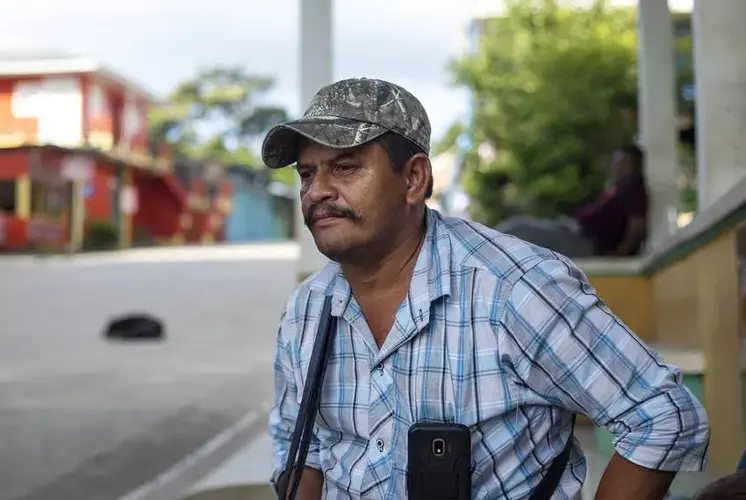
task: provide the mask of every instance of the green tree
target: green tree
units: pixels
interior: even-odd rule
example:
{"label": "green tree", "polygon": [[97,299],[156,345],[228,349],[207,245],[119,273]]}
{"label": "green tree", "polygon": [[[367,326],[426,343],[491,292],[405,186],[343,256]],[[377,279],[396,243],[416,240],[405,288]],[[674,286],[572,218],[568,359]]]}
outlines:
{"label": "green tree", "polygon": [[[476,101],[472,134],[474,150],[466,154],[466,187],[475,201],[473,217],[491,225],[516,212],[551,217],[564,214],[596,196],[604,183],[610,151],[634,137],[636,98],[636,16],[633,10],[612,8],[601,0],[588,9],[574,9],[557,0],[507,1],[505,16],[486,23],[483,41],[475,54],[454,62],[452,66],[456,82],[470,88]],[[486,142],[497,151],[493,158],[480,158],[476,148]]]}
{"label": "green tree", "polygon": [[[690,96],[686,96],[683,91],[687,87],[691,88],[694,84],[693,51],[693,41],[691,33],[677,37],[675,47],[677,67],[677,81],[678,113],[682,123],[694,121],[694,103]],[[688,146],[679,147],[679,162],[681,174],[680,204],[679,209],[683,212],[697,212],[697,191],[696,162],[693,150]],[[691,14],[675,14],[675,23],[682,25],[688,25],[691,30]]]}
{"label": "green tree", "polygon": [[263,97],[272,89],[274,82],[272,78],[250,74],[240,67],[217,67],[200,71],[194,78],[180,83],[169,96],[168,103],[152,110],[150,118],[151,137],[157,142],[163,141],[174,147],[177,153],[200,158],[208,158],[227,163],[235,163],[259,166],[260,162],[252,151],[251,145],[272,126],[287,119],[288,115],[284,108],[262,104]]}
{"label": "green tree", "polygon": [[459,137],[466,132],[466,128],[463,122],[459,121],[449,127],[444,134],[440,141],[437,142],[432,149],[433,156],[435,156],[446,152],[456,147]]}

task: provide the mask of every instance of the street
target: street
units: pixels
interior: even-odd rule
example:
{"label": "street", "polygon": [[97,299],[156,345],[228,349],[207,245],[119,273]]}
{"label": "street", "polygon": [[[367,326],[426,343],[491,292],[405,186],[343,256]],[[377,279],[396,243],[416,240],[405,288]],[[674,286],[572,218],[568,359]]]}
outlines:
{"label": "street", "polygon": [[[115,256],[84,256],[70,260],[65,258],[0,257],[0,500],[117,500],[146,484],[242,418],[250,423],[243,432],[247,437],[266,432],[266,410],[271,401],[273,348],[279,314],[294,283],[296,250],[292,244],[134,251]],[[109,316],[132,311],[144,311],[158,315],[166,321],[166,339],[160,342],[112,342],[102,339],[102,329]]]}

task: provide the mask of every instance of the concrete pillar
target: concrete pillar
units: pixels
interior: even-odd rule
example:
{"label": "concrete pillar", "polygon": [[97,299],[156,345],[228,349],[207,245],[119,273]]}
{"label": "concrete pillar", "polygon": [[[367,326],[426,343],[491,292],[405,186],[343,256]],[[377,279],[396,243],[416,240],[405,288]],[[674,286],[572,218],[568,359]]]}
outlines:
{"label": "concrete pillar", "polygon": [[[299,74],[300,86],[300,101],[302,111],[309,104],[312,98],[319,89],[333,82],[333,19],[332,12],[333,0],[300,0],[300,23],[299,50],[300,70]],[[296,198],[295,226],[300,248],[297,275],[299,282],[319,270],[327,263],[326,258],[318,252],[311,234],[303,223],[299,200]]]}
{"label": "concrete pillar", "polygon": [[[746,44],[746,0],[695,0],[692,20],[694,51],[696,143],[697,151],[698,212],[705,211],[746,175],[746,55],[742,52]],[[730,472],[744,448],[741,417],[740,377],[741,373],[741,342],[739,330],[742,323],[740,267],[736,238],[726,233],[703,250],[697,287],[700,294],[698,327],[705,359],[704,389],[706,406],[711,422],[711,437],[709,451],[709,464],[718,473]],[[716,253],[710,258],[706,252]]]}
{"label": "concrete pillar", "polygon": [[640,142],[646,153],[646,176],[651,198],[651,205],[649,214],[650,226],[649,245],[654,247],[667,239],[676,229],[676,220],[678,204],[678,167],[677,152],[675,62],[673,24],[667,0],[640,0],[638,7],[638,73]]}
{"label": "concrete pillar", "polygon": [[746,0],[695,0],[693,18],[694,62],[696,89],[695,113],[696,117],[697,146],[698,210],[704,210],[718,199],[746,174],[746,72],[746,29]]}

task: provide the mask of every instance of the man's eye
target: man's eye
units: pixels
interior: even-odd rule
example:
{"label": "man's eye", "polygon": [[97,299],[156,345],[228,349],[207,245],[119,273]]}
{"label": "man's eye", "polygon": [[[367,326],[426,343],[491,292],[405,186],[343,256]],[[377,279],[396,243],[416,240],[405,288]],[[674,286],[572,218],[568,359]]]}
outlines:
{"label": "man's eye", "polygon": [[299,177],[302,179],[307,179],[311,177],[312,173],[309,171],[298,171]]}
{"label": "man's eye", "polygon": [[353,164],[346,164],[342,163],[344,164],[338,164],[336,165],[336,169],[342,171],[347,171],[351,170],[355,168],[355,165]]}

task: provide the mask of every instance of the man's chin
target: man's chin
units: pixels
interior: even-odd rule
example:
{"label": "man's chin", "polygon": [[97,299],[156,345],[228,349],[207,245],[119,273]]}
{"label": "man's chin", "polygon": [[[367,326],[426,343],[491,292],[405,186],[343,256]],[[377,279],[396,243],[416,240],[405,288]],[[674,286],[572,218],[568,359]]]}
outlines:
{"label": "man's chin", "polygon": [[332,261],[339,262],[347,252],[347,249],[343,247],[343,246],[317,242],[316,245],[317,248],[320,253]]}
{"label": "man's chin", "polygon": [[332,261],[339,262],[344,259],[344,256],[350,253],[353,249],[354,245],[350,245],[348,242],[338,238],[330,237],[330,235],[313,232],[314,241],[319,252]]}

